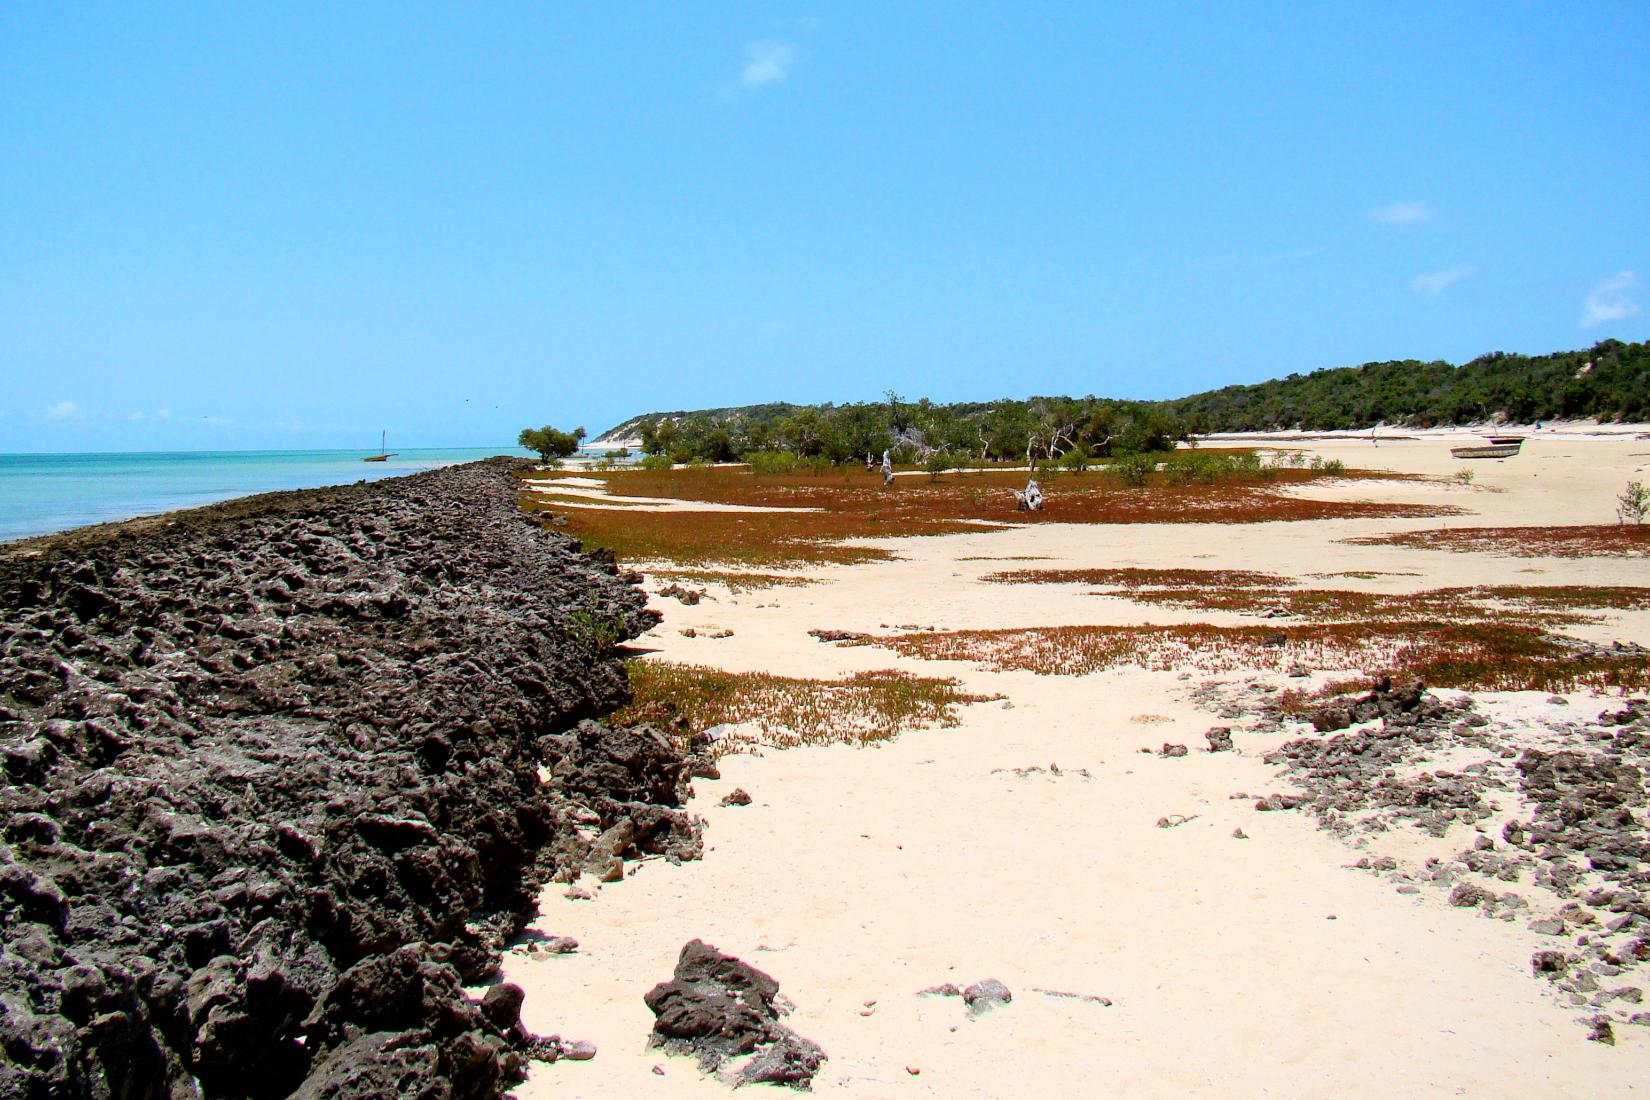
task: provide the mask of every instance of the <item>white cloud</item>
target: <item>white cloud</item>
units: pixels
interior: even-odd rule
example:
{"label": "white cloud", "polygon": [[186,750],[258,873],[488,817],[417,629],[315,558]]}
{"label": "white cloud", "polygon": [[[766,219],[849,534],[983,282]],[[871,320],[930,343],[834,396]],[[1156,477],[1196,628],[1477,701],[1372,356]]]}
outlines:
{"label": "white cloud", "polygon": [[78,406],[72,401],[61,401],[44,410],[43,414],[47,419],[60,420],[75,416],[79,411]]}
{"label": "white cloud", "polygon": [[1412,281],[1412,290],[1416,293],[1436,295],[1453,285],[1474,274],[1475,268],[1459,266],[1435,272],[1419,274]]}
{"label": "white cloud", "polygon": [[765,39],[746,44],[746,61],[738,80],[739,85],[746,87],[757,87],[784,81],[798,60],[799,52],[793,44],[777,40]]}
{"label": "white cloud", "polygon": [[1371,211],[1370,216],[1373,220],[1386,224],[1410,224],[1432,220],[1436,215],[1430,205],[1423,201],[1404,201],[1390,204]]}
{"label": "white cloud", "polygon": [[199,421],[203,426],[214,427],[232,427],[236,424],[232,419],[215,416],[202,416]]}
{"label": "white cloud", "polygon": [[1581,323],[1583,327],[1590,327],[1627,318],[1638,313],[1641,309],[1637,300],[1641,283],[1635,272],[1627,270],[1596,283],[1587,297]]}

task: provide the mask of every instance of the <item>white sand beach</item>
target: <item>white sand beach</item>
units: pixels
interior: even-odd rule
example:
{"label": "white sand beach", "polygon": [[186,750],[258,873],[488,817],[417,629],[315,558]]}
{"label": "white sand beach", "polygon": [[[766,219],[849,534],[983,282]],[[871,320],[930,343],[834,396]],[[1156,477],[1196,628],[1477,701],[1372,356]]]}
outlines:
{"label": "white sand beach", "polygon": [[[1257,811],[1256,797],[1292,788],[1262,756],[1311,727],[1241,733],[1235,752],[1205,752],[1203,733],[1267,689],[1318,685],[1357,668],[1286,678],[1283,657],[1266,668],[1221,672],[1120,669],[1073,677],[995,670],[977,661],[919,661],[877,646],[837,647],[808,636],[813,627],[867,632],[1257,620],[1234,612],[1182,610],[1087,594],[1094,586],[981,583],[997,569],[1127,567],[1258,570],[1317,585],[1392,594],[1470,585],[1647,585],[1650,559],[1522,557],[1343,542],[1350,537],[1424,528],[1610,524],[1624,483],[1650,480],[1650,440],[1574,425],[1530,435],[1516,459],[1461,462],[1448,449],[1478,433],[1406,433],[1410,439],[1246,437],[1245,441],[1438,479],[1306,485],[1302,494],[1457,506],[1466,513],[1441,519],[1370,519],[1249,524],[1046,525],[882,542],[898,560],[814,570],[818,584],[734,593],[716,585],[696,607],[655,598],[665,621],[640,642],[658,659],[817,678],[883,668],[958,678],[966,690],[1002,699],[961,707],[958,728],[909,730],[885,745],[762,749],[721,759],[722,779],[698,781],[691,809],[707,818],[705,859],[678,866],[647,860],[587,901],[547,888],[533,931],[580,941],[575,954],[506,953],[503,978],[526,988],[525,1025],[598,1045],[593,1061],[536,1066],[517,1097],[698,1097],[728,1093],[689,1061],[646,1048],[652,1017],[641,996],[669,976],[683,943],[698,937],[772,974],[796,1009],[786,1023],[829,1053],[814,1090],[843,1097],[1222,1096],[1626,1096],[1650,1091],[1650,1028],[1616,1020],[1614,1047],[1588,1041],[1584,1020],[1598,1012],[1530,973],[1532,952],[1576,943],[1527,928],[1559,902],[1530,883],[1499,886],[1528,896],[1529,914],[1505,920],[1448,904],[1449,882],[1428,881],[1425,860],[1473,847],[1474,828],[1462,824],[1441,840],[1412,829],[1337,838],[1304,813]],[[1478,693],[1478,706],[1534,745],[1562,737],[1565,721],[1592,718],[1620,701],[1579,691],[1555,702],[1542,693]],[[1007,984],[1014,1002],[973,1020],[956,998],[917,995],[928,987],[991,978]],[[1589,641],[1650,644],[1650,612],[1623,610],[1573,629]],[[1396,875],[1349,866],[1376,855],[1396,860]],[[736,787],[753,796],[748,807],[717,804]],[[1183,758],[1152,754],[1166,742],[1190,746]],[[1499,844],[1499,819],[1477,827]]]}

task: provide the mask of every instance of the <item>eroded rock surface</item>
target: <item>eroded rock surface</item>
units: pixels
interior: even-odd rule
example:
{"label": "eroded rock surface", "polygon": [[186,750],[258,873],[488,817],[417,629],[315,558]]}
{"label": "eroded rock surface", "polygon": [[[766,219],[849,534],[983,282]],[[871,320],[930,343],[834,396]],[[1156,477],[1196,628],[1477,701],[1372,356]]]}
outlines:
{"label": "eroded rock surface", "polygon": [[684,945],[671,981],[656,985],[643,999],[656,1016],[651,1045],[698,1058],[702,1071],[719,1071],[732,1084],[773,1083],[806,1090],[827,1056],[818,1046],[780,1023],[779,985],[770,975],[697,939]]}
{"label": "eroded rock surface", "polygon": [[519,1075],[522,1056],[548,1052],[518,1025],[519,998],[503,992],[479,1004],[460,990],[495,970],[498,946],[518,929],[542,882],[589,857],[587,836],[628,820],[637,850],[695,854],[697,826],[679,813],[683,759],[660,734],[575,724],[620,705],[628,689],[611,647],[656,622],[632,579],[523,517],[506,460],[354,486],[282,494],[0,547],[0,1097],[494,1097]]}

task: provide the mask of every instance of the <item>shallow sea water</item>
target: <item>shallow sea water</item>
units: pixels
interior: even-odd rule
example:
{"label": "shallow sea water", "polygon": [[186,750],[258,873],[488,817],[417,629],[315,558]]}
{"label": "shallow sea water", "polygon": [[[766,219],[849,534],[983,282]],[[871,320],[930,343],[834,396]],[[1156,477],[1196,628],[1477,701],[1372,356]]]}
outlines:
{"label": "shallow sea water", "polygon": [[53,454],[0,454],[0,542],[97,523],[198,506],[256,493],[375,480],[502,454],[525,457],[529,453],[510,446],[499,447],[406,449],[383,463],[363,463],[364,450],[220,451]]}

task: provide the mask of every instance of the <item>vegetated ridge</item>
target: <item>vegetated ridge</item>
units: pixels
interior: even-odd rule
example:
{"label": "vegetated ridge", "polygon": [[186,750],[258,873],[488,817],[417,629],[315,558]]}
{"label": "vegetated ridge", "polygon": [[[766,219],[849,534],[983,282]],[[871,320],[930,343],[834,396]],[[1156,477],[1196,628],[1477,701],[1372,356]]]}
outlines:
{"label": "vegetated ridge", "polygon": [[1054,396],[947,404],[906,400],[890,390],[882,401],[815,405],[776,403],[695,411],[657,412],[631,418],[594,439],[593,444],[639,439],[645,451],[679,460],[732,461],[757,452],[775,451],[842,462],[893,449],[895,461],[912,461],[938,454],[983,460],[1086,458],[1155,450],[1188,435],[1235,431],[1365,429],[1381,424],[1421,427],[1492,422],[1527,423],[1553,419],[1650,420],[1650,344],[1605,340],[1588,349],[1533,356],[1494,352],[1457,366],[1444,361],[1401,360],[1326,369],[1250,385],[1235,385],[1162,402]]}

